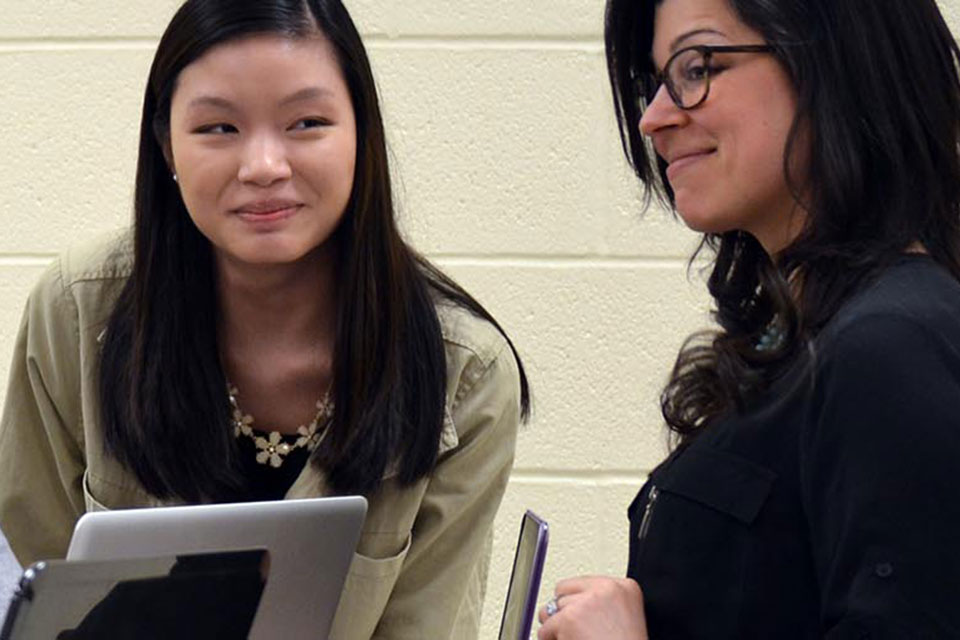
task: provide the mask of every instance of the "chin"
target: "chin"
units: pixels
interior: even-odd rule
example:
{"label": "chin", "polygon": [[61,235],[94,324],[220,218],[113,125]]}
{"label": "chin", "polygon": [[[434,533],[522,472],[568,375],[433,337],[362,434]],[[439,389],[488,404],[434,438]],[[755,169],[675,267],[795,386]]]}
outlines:
{"label": "chin", "polygon": [[237,248],[237,250],[221,252],[224,258],[237,265],[252,265],[265,267],[287,265],[298,263],[311,253],[310,248],[279,246],[273,243],[266,243],[260,246]]}
{"label": "chin", "polygon": [[729,230],[724,226],[719,224],[715,218],[701,213],[702,212],[688,213],[678,208],[677,207],[676,212],[687,227],[691,230],[699,233],[710,234],[717,234]]}
{"label": "chin", "polygon": [[685,198],[677,198],[674,207],[675,211],[687,227],[693,231],[705,234],[720,234],[740,228],[735,222],[735,216],[713,209],[709,209],[689,203],[690,197]]}

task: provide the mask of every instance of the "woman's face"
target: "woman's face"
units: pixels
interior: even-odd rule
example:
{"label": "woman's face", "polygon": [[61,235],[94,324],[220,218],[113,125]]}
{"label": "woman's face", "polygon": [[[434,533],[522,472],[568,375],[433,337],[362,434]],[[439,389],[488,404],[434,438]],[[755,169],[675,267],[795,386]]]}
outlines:
{"label": "woman's face", "polygon": [[216,46],[180,72],[171,107],[170,159],[187,209],[195,225],[212,242],[220,263],[277,264],[297,262],[325,243],[337,226],[351,195],[356,159],[356,126],[350,97],[332,46],[323,38],[295,40],[266,34]]}
{"label": "woman's face", "polygon": [[[799,231],[804,217],[787,184],[783,164],[785,144],[797,110],[795,91],[783,67],[771,53],[747,53],[715,53],[711,61],[709,95],[705,102],[690,110],[682,110],[673,103],[665,87],[661,87],[640,120],[641,133],[651,137],[658,155],[668,163],[667,177],[674,192],[676,209],[687,225],[696,231],[717,233],[740,229],[754,235],[771,254],[785,247]],[[674,52],[693,45],[734,45],[765,44],[762,37],[739,20],[726,0],[664,0],[656,10],[652,58],[660,71]]]}

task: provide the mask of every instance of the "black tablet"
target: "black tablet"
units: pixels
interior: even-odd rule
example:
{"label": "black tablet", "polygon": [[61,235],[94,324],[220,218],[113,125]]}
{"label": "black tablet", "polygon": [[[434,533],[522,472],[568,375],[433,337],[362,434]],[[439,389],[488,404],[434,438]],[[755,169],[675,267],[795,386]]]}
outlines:
{"label": "black tablet", "polygon": [[11,602],[0,635],[0,640],[83,640],[98,638],[141,640],[244,639],[248,636],[269,573],[269,557],[266,550],[254,550],[184,555],[132,560],[38,562],[25,570]]}

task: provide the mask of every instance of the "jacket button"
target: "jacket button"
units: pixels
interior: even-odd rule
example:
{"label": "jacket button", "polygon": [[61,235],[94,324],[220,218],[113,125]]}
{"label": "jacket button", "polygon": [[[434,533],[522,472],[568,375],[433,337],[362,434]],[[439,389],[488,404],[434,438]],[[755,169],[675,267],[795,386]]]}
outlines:
{"label": "jacket button", "polygon": [[885,562],[881,562],[876,565],[874,571],[876,576],[882,578],[887,578],[893,575],[894,570],[892,564]]}

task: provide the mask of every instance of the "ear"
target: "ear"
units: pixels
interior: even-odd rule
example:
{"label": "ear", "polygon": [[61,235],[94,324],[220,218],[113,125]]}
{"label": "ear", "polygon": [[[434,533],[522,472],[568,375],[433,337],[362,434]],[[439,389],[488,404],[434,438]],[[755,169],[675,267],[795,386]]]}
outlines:
{"label": "ear", "polygon": [[169,134],[160,141],[161,149],[169,170],[172,174],[176,174],[176,170],[172,151],[172,147]]}

